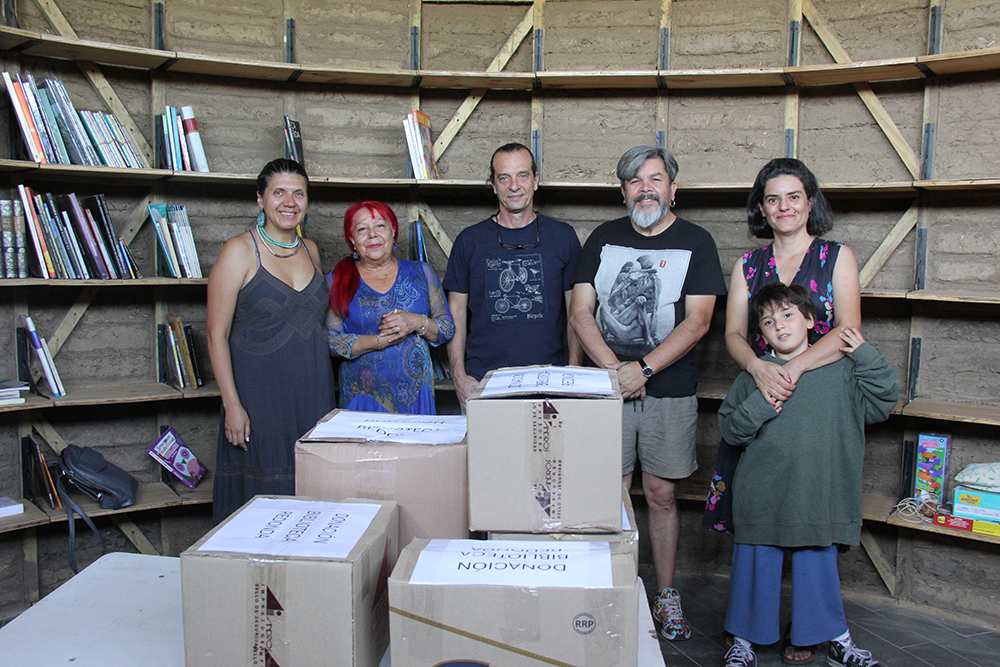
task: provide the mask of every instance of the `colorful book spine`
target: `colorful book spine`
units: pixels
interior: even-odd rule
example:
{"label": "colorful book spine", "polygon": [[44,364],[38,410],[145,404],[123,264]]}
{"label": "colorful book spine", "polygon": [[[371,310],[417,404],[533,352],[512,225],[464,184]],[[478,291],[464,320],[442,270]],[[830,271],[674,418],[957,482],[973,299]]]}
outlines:
{"label": "colorful book spine", "polygon": [[59,161],[54,151],[51,139],[39,106],[34,88],[34,80],[28,73],[23,80],[18,74],[16,76],[26,100],[32,122],[36,129],[47,162],[52,163],[58,163]]}
{"label": "colorful book spine", "polygon": [[176,119],[177,129],[177,136],[181,154],[181,158],[185,171],[193,171],[188,150],[186,138],[183,125],[183,121],[179,114]]}
{"label": "colorful book spine", "polygon": [[189,488],[193,489],[206,473],[207,469],[186,446],[173,428],[169,428],[148,448],[148,454],[168,470]]}
{"label": "colorful book spine", "polygon": [[55,277],[54,269],[41,226],[31,205],[31,191],[22,184],[18,184],[18,189],[26,219],[39,265],[39,275],[43,278],[50,278]]}
{"label": "colorful book spine", "polygon": [[192,165],[195,170],[201,172],[210,172],[199,129],[191,106],[183,106],[180,111]]}
{"label": "colorful book spine", "polygon": [[101,278],[106,280],[113,277],[114,269],[105,258],[106,253],[102,253],[102,249],[99,245],[99,236],[94,235],[89,222],[75,193],[68,193],[66,197],[67,209],[74,226],[79,236],[85,245],[88,256],[88,264],[94,268]]}
{"label": "colorful book spine", "polygon": [[181,277],[181,273],[180,269],[173,245],[171,240],[166,218],[166,204],[150,204],[147,207],[151,217],[166,267],[170,277],[177,278]]}
{"label": "colorful book spine", "polygon": [[47,126],[49,128],[51,137],[54,143],[54,147],[59,157],[59,162],[63,164],[73,164],[65,142],[63,130],[56,118],[47,90],[43,88],[38,88],[37,93],[39,104]]}

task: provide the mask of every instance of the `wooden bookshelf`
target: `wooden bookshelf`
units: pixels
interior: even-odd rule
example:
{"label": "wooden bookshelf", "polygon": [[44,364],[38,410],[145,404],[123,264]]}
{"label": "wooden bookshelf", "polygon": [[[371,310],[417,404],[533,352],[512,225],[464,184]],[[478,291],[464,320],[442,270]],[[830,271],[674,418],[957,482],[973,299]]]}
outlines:
{"label": "wooden bookshelf", "polygon": [[913,530],[995,544],[1000,544],[1000,537],[940,526],[932,522],[912,522],[901,519],[894,511],[897,501],[893,498],[871,494],[863,494],[863,519]]}
{"label": "wooden bookshelf", "polygon": [[[126,512],[134,512],[181,505],[180,498],[173,492],[169,486],[161,482],[155,482],[147,484],[139,484],[136,494],[136,501],[134,505],[116,510],[101,508],[98,503],[78,491],[70,490],[71,497],[88,516],[94,517]],[[66,507],[59,509],[44,508],[44,512],[48,515],[50,522],[66,521],[67,517]]]}
{"label": "wooden bookshelf", "polygon": [[0,27],[0,49],[35,56],[85,61],[111,65],[198,75],[229,77],[263,81],[282,81],[355,86],[384,86],[401,88],[456,89],[530,90],[536,87],[552,89],[691,89],[780,88],[791,86],[824,86],[899,80],[918,80],[933,76],[1000,70],[1000,49],[996,48],[935,55],[793,67],[753,68],[732,68],[692,70],[491,72],[338,68],[313,65],[227,58],[66,38],[55,35],[9,27]]}
{"label": "wooden bookshelf", "polygon": [[24,512],[16,515],[0,518],[0,533],[28,528],[48,523],[50,520],[48,515],[39,509],[32,503],[21,497],[20,501],[24,506]]}
{"label": "wooden bookshelf", "polygon": [[945,421],[1000,426],[1000,406],[970,404],[927,399],[918,397],[908,403],[903,409],[903,416],[927,418]]}

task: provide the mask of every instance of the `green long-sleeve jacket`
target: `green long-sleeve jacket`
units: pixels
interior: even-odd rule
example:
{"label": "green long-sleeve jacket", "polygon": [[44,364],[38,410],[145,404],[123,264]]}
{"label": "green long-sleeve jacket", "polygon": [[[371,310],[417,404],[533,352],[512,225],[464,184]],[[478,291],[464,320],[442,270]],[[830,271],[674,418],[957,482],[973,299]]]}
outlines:
{"label": "green long-sleeve jacket", "polygon": [[[870,344],[864,343],[849,357],[803,374],[779,414],[764,398],[747,371],[738,376],[718,412],[723,437],[732,444],[745,446],[733,480],[733,514],[736,543],[794,547],[839,544],[858,545],[862,518],[861,483],[865,444],[864,425],[886,420],[898,401],[897,373]],[[782,365],[782,360],[767,358]]]}

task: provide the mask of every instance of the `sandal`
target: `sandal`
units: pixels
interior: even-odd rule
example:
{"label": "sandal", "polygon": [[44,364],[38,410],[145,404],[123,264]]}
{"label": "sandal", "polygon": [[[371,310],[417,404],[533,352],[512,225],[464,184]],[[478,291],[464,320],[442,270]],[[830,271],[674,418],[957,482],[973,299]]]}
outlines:
{"label": "sandal", "polygon": [[[783,664],[792,665],[805,665],[813,662],[816,652],[817,646],[800,647],[792,645],[790,639],[791,622],[786,627],[781,646],[781,656]],[[805,658],[796,659],[795,653],[809,653]]]}

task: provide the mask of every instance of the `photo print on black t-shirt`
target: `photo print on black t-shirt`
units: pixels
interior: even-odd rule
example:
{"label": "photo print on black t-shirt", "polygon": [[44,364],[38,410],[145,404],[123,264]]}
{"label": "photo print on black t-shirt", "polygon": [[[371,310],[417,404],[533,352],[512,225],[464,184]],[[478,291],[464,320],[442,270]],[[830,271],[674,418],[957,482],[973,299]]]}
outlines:
{"label": "photo print on black t-shirt", "polygon": [[672,249],[661,250],[641,249],[607,245],[602,248],[600,265],[594,280],[599,302],[597,320],[603,338],[620,359],[637,359],[652,350],[672,332],[677,322],[676,304],[681,298],[691,256],[691,251]]}
{"label": "photo print on black t-shirt", "polygon": [[542,257],[540,253],[522,254],[487,257],[485,262],[486,274],[486,291],[491,323],[498,323],[544,321],[544,277]]}

